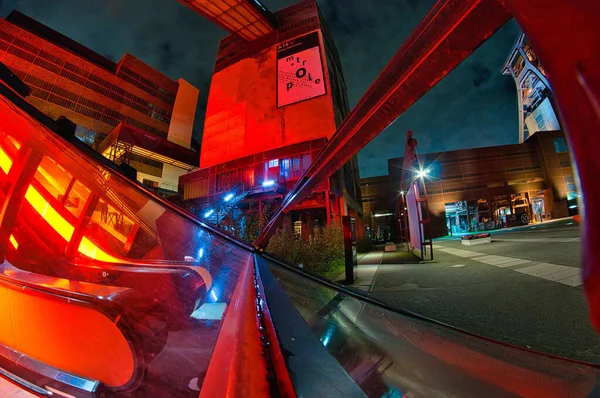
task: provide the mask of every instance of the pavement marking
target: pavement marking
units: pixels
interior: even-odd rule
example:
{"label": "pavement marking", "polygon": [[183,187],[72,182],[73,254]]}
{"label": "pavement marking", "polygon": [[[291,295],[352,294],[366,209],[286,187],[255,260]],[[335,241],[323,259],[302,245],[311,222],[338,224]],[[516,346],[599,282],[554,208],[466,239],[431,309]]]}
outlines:
{"label": "pavement marking", "polygon": [[489,255],[480,257],[474,258],[471,259],[477,261],[496,266],[502,266],[503,264],[512,262],[516,259],[514,258],[495,255]]}
{"label": "pavement marking", "polygon": [[[438,247],[437,250],[460,257],[502,268],[527,265],[524,267],[516,267],[513,271],[539,278],[575,287],[582,285],[581,274],[581,269],[576,267],[547,263],[539,263],[528,260],[511,257],[500,256],[460,249]],[[456,268],[461,268],[467,266],[462,264],[458,264],[450,266]],[[517,242],[523,240],[513,240]],[[542,238],[537,241],[543,241]],[[570,242],[574,239],[568,239]]]}
{"label": "pavement marking", "polygon": [[502,268],[512,267],[513,266],[526,264],[530,264],[533,263],[529,260],[521,259],[511,258],[511,260],[509,261],[497,264],[493,264],[497,267]]}
{"label": "pavement marking", "polygon": [[570,269],[563,270],[546,275],[542,276],[541,277],[548,280],[555,281],[559,281],[575,276],[580,276],[581,274],[581,270],[577,268],[573,267],[567,267]]}
{"label": "pavement marking", "polygon": [[493,238],[493,241],[502,242],[509,242],[532,243],[565,243],[580,242],[582,238],[525,238],[519,239]]}
{"label": "pavement marking", "polygon": [[533,276],[540,277],[551,274],[557,272],[567,270],[574,267],[570,267],[561,265],[546,263],[540,263],[535,265],[523,268],[517,269],[515,271]]}
{"label": "pavement marking", "polygon": [[482,254],[480,253],[461,249],[445,248],[443,249],[437,249],[443,252],[462,257],[466,258],[476,256]]}
{"label": "pavement marking", "polygon": [[574,287],[582,285],[583,283],[581,276],[582,275],[576,275],[571,277],[560,280],[557,281],[557,282],[571,286],[575,286]]}

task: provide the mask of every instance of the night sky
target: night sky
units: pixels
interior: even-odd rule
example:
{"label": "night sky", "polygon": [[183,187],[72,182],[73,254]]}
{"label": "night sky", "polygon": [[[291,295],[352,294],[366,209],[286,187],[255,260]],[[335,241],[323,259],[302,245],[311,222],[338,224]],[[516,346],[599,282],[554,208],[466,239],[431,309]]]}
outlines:
{"label": "night sky", "polygon": [[[5,18],[12,9],[17,9],[99,53],[117,62],[125,52],[129,52],[174,79],[182,77],[201,90],[195,129],[198,140],[201,134],[208,91],[218,43],[227,33],[175,0],[0,0],[0,16]],[[501,75],[501,68],[519,32],[515,22],[510,22],[371,143],[359,155],[361,177],[387,174],[387,158],[403,156],[406,129],[412,129],[419,143],[418,153],[426,153],[485,146],[516,143],[518,139],[516,94],[512,78]],[[435,1],[430,0],[317,0],[339,50],[347,85],[350,105],[354,105]],[[294,3],[296,0],[263,0],[263,4],[273,11]]]}

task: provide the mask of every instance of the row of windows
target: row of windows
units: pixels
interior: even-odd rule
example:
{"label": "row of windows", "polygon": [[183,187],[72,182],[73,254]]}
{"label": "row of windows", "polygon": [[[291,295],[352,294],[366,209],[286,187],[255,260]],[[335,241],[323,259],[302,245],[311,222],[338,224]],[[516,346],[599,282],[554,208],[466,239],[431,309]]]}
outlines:
{"label": "row of windows", "polygon": [[450,180],[464,178],[481,176],[498,174],[514,172],[532,170],[536,170],[542,168],[538,165],[534,166],[514,168],[503,170],[490,171],[484,172],[471,173],[459,175],[444,176],[440,177],[440,180]]}
{"label": "row of windows", "polygon": [[175,95],[157,85],[128,68],[121,65],[118,75],[137,87],[147,92],[152,95],[157,97],[170,104],[174,104],[175,99]]}
{"label": "row of windows", "polygon": [[[105,80],[74,65],[25,42],[5,32],[1,32],[0,38],[6,42],[0,42],[0,50],[3,50],[24,60],[39,66],[53,73],[64,77],[76,83],[93,90],[103,95],[164,123],[169,124],[170,113],[127,91]],[[14,45],[16,45],[28,51],[24,51]],[[49,58],[50,62],[42,58]],[[11,41],[13,45],[9,44]]]}
{"label": "row of windows", "polygon": [[[227,191],[241,184],[248,188],[262,184],[268,180],[275,182],[297,179],[310,167],[311,161],[310,154],[300,155],[266,161],[255,165],[226,171],[215,176],[214,183],[215,183],[214,192],[217,193]],[[199,180],[184,184],[184,199],[197,198],[209,195],[209,178],[204,178]]]}
{"label": "row of windows", "polygon": [[145,164],[154,167],[162,169],[163,167],[163,163],[137,154],[132,153],[130,156],[130,160]]}
{"label": "row of windows", "polygon": [[487,188],[487,185],[474,185],[476,186],[471,186],[454,188],[441,190],[432,191],[428,191],[428,194],[431,195],[446,193],[450,193],[462,191],[472,190],[479,189],[483,189]]}
{"label": "row of windows", "polygon": [[506,158],[522,156],[527,155],[534,155],[537,153],[534,151],[520,151],[522,152],[517,152],[505,154],[501,154],[490,156],[476,156],[461,158],[442,160],[438,161],[439,164],[455,163],[460,162],[473,161],[478,160],[487,161],[493,159]]}
{"label": "row of windows", "polygon": [[167,139],[167,133],[157,129],[130,117],[122,114],[95,102],[80,96],[69,91],[18,70],[12,70],[22,81],[32,86],[31,95],[42,100],[54,103],[62,107],[76,112],[109,125],[116,126],[121,121],[149,132],[163,138]]}

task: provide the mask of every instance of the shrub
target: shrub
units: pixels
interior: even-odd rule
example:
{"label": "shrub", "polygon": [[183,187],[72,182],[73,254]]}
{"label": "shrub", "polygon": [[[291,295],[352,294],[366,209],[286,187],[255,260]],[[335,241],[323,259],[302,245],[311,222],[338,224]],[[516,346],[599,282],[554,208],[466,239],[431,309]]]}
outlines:
{"label": "shrub", "polygon": [[305,241],[295,235],[294,231],[287,229],[281,229],[277,231],[271,239],[267,248],[268,252],[292,265],[297,266],[301,264],[304,269],[315,274],[322,275],[337,268],[344,263],[343,234],[341,228],[337,226],[325,227],[318,231],[306,241]]}

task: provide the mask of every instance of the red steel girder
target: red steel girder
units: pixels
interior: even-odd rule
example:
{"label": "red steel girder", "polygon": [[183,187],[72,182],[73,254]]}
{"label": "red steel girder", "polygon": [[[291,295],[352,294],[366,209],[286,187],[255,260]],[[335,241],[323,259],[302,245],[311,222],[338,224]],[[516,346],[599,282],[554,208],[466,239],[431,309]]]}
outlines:
{"label": "red steel girder", "polygon": [[505,7],[497,0],[439,0],[417,27],[391,60],[345,120],[329,142],[304,175],[284,199],[280,207],[262,232],[256,243],[257,248],[265,248],[270,238],[280,224],[283,215],[305,198],[318,184],[336,171],[419,99],[511,18]]}
{"label": "red steel girder", "polygon": [[246,41],[252,41],[274,31],[276,26],[276,20],[274,16],[260,1],[250,0],[179,0],[179,1],[198,13],[221,27],[229,32],[234,34]]}
{"label": "red steel girder", "polygon": [[598,151],[600,147],[600,96],[600,25],[598,20],[600,13],[600,0],[561,1],[557,0],[504,0],[506,4],[523,30],[545,69],[558,106],[562,125],[568,140],[571,154],[575,159],[579,177],[580,190],[579,211],[582,218],[583,280],[589,306],[591,322],[600,331],[600,164],[598,157]]}

